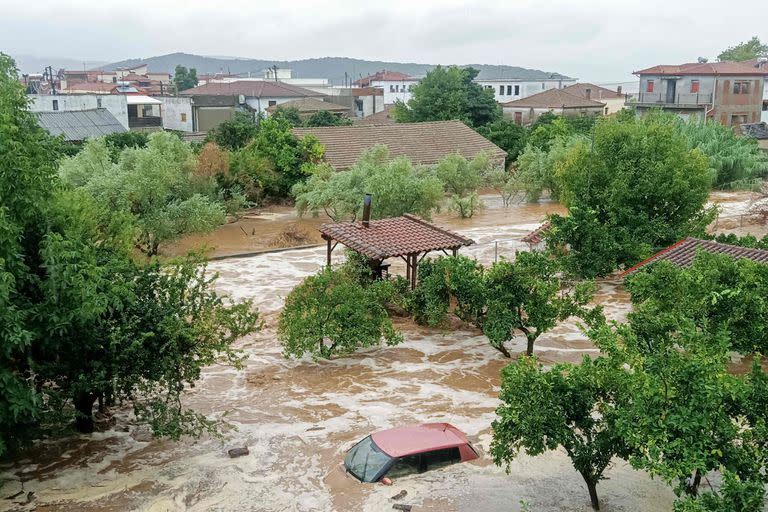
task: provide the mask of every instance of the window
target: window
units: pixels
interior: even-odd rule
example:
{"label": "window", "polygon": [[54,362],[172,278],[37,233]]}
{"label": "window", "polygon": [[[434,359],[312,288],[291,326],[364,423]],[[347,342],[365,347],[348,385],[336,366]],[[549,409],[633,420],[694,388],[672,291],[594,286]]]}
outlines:
{"label": "window", "polygon": [[54,111],[58,111],[59,109],[59,107],[58,100],[52,100],[52,108]]}
{"label": "window", "polygon": [[268,106],[275,106],[277,103],[277,101],[275,100],[269,100],[268,102]]}
{"label": "window", "polygon": [[432,451],[424,454],[424,459],[423,463],[426,469],[434,469],[450,465],[460,461],[460,455],[458,447],[452,448]]}
{"label": "window", "polygon": [[499,95],[504,95],[504,87],[505,86],[501,85],[499,87]]}
{"label": "window", "polygon": [[154,114],[153,113],[152,105],[142,105],[142,117],[150,117]]}
{"label": "window", "polygon": [[187,114],[185,113],[181,113],[180,116],[180,121],[182,122],[186,122],[187,120]]}
{"label": "window", "polygon": [[733,93],[736,94],[749,94],[749,82],[747,81],[736,81],[734,82]]}
{"label": "window", "polygon": [[690,92],[693,93],[699,93],[700,88],[700,84],[699,80],[691,80],[691,85]]}
{"label": "window", "polygon": [[96,99],[97,104],[97,108],[102,108],[102,99],[101,97],[97,97],[97,101]]}
{"label": "window", "polygon": [[512,87],[511,85],[507,85],[507,96],[512,95]]}
{"label": "window", "polygon": [[646,92],[651,93],[655,92],[654,91],[654,81],[652,80],[648,80],[646,86]]}
{"label": "window", "polygon": [[737,114],[731,116],[731,125],[734,126],[747,123],[748,121],[748,116],[745,114]]}
{"label": "window", "polygon": [[519,85],[515,85],[514,88],[514,95],[516,95],[516,96],[520,94],[520,87]]}
{"label": "window", "polygon": [[112,78],[112,83],[116,83],[117,82],[117,78],[118,77],[114,76]]}
{"label": "window", "polygon": [[604,115],[608,115],[608,108],[607,105],[604,109]]}
{"label": "window", "polygon": [[397,478],[413,474],[424,472],[426,468],[422,454],[418,454],[404,457],[402,457],[396,460],[392,467],[387,471],[386,476],[390,478]]}
{"label": "window", "polygon": [[542,82],[541,87],[542,90],[546,89],[545,88],[545,83]]}
{"label": "window", "polygon": [[395,86],[392,84],[390,84],[390,92],[395,92]]}

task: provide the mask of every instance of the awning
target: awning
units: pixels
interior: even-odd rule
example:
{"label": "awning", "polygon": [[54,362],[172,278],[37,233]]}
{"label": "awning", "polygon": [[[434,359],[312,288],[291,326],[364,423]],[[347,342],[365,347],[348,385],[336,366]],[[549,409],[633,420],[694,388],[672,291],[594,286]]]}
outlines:
{"label": "awning", "polygon": [[161,105],[162,103],[161,101],[151,97],[144,95],[126,95],[127,103],[129,105],[147,105],[145,104],[154,105]]}

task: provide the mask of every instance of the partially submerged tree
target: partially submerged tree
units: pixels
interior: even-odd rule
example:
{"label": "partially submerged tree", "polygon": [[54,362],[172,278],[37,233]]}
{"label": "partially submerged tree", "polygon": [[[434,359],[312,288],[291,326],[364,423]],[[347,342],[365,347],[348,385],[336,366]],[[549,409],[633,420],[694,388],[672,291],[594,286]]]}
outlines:
{"label": "partially submerged tree", "polygon": [[505,165],[508,166],[516,160],[527,144],[528,130],[524,127],[508,119],[500,119],[491,123],[478,127],[476,131],[507,152],[505,161]]}
{"label": "partially submerged tree", "polygon": [[490,155],[483,153],[478,154],[474,159],[468,160],[459,154],[455,153],[444,157],[435,167],[435,174],[442,183],[446,193],[450,194],[451,208],[458,213],[461,218],[470,218],[483,205],[477,193],[477,189],[483,182],[485,177],[490,173],[492,166]]}

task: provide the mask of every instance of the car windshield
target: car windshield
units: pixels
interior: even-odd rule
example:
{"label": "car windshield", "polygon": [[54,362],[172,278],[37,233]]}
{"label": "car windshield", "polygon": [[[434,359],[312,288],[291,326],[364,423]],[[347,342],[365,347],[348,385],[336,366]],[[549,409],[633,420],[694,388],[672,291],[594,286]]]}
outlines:
{"label": "car windshield", "polygon": [[374,482],[374,480],[390,463],[393,459],[387,455],[375,444],[370,436],[368,436],[353,447],[348,453],[345,459],[345,466],[348,471],[361,481],[366,482]]}

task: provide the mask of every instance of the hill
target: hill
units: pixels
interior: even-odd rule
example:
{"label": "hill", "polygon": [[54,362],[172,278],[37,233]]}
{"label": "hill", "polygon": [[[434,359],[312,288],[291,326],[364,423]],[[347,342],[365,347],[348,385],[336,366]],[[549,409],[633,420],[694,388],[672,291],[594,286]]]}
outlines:
{"label": "hill", "polygon": [[[254,76],[261,76],[264,69],[275,65],[280,68],[292,68],[293,78],[326,78],[334,84],[344,84],[345,74],[352,80],[384,69],[402,72],[412,76],[422,76],[436,65],[427,64],[372,61],[342,57],[328,57],[289,61],[279,61],[254,59],[202,56],[183,53],[175,53],[139,59],[130,59],[102,66],[101,69],[112,70],[121,67],[133,66],[139,63],[146,63],[151,71],[164,71],[172,73],[177,65],[196,69],[199,74],[221,72],[235,74],[245,74],[250,73]],[[497,78],[514,77],[534,80],[548,78],[569,78],[561,74],[512,66],[468,64],[481,71],[479,78]]]}

